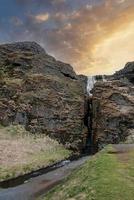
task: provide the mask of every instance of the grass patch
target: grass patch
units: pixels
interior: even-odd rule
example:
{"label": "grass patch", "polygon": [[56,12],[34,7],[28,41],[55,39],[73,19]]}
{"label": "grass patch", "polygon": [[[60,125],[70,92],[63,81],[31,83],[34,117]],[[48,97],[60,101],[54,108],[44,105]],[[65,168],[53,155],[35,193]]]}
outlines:
{"label": "grass patch", "polygon": [[67,150],[60,144],[56,141],[51,139],[47,136],[43,135],[34,135],[28,132],[24,129],[24,127],[17,125],[19,126],[11,126],[6,128],[0,127],[0,181],[16,177],[23,174],[28,173],[34,170],[41,169],[39,168],[45,167],[53,163],[61,160],[67,157],[71,154],[71,152]]}
{"label": "grass patch", "polygon": [[[119,159],[118,154],[114,154],[108,153],[112,151],[112,147],[110,146],[96,155],[83,166],[79,169],[74,171],[74,173],[64,182],[55,188],[44,197],[44,200],[100,200],[134,200],[134,150],[128,153],[128,162],[123,162]],[[114,153],[114,148],[113,151]]]}

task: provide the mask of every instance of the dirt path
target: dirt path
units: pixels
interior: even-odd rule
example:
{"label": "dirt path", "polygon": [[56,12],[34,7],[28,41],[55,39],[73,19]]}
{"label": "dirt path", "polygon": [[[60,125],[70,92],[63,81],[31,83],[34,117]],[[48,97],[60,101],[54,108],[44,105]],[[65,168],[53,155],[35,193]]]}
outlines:
{"label": "dirt path", "polygon": [[130,157],[129,153],[132,151],[134,151],[134,144],[120,144],[116,145],[112,145],[112,146],[114,150],[109,153],[117,154],[117,158],[119,158],[120,162],[126,162],[124,163],[129,162],[127,161],[131,158]]}

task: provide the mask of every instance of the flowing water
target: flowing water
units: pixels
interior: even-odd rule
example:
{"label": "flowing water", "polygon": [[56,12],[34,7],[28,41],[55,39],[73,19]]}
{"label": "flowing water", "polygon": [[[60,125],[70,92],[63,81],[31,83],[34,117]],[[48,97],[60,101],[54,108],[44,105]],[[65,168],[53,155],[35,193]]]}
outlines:
{"label": "flowing water", "polygon": [[105,75],[102,75],[98,76],[88,76],[87,83],[87,92],[89,96],[92,96],[92,90],[94,86],[94,85],[97,81],[101,81],[106,82],[107,80],[106,81],[106,76]]}
{"label": "flowing water", "polygon": [[104,82],[108,81],[106,79],[106,76],[104,75],[102,75],[102,81]]}
{"label": "flowing water", "polygon": [[[90,156],[85,156],[83,157],[73,161],[67,160],[60,162],[58,165],[50,167],[49,169],[42,169],[30,174],[23,177],[19,177],[15,180],[13,181],[5,182],[5,184],[3,184],[3,189],[1,183],[0,186],[0,200],[33,200],[42,195],[43,193],[43,195],[52,188],[59,183],[65,178],[70,175],[72,171],[83,164],[89,159],[90,159]],[[87,93],[91,96],[92,96],[92,92],[91,92],[94,86],[94,85],[98,80],[95,76],[89,76],[87,82]],[[103,81],[105,82],[106,81],[105,76],[100,76],[99,80]]]}
{"label": "flowing water", "polygon": [[87,85],[87,94],[88,92],[89,96],[92,96],[92,93],[91,92],[93,88],[95,83],[96,83],[96,79],[95,76],[88,76]]}
{"label": "flowing water", "polygon": [[15,187],[4,189],[0,189],[0,200],[35,200],[40,196],[43,194],[43,195],[56,185],[62,181],[65,178],[70,175],[73,170],[79,167],[83,164],[89,159],[90,159],[90,156],[85,156],[77,160],[69,162],[70,161],[64,161],[64,166],[63,166],[51,171],[44,174],[28,180],[24,183]]}

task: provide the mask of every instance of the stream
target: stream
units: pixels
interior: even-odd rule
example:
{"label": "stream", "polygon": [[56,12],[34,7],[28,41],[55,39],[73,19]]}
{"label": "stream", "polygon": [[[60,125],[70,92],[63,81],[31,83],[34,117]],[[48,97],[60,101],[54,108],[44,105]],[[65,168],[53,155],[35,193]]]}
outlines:
{"label": "stream", "polygon": [[29,178],[28,180],[21,184],[19,182],[19,185],[6,188],[0,188],[0,200],[36,200],[39,196],[43,195],[59,183],[71,174],[72,171],[77,168],[84,164],[87,160],[89,160],[91,156],[85,156],[80,158],[77,160],[72,161],[66,160],[61,162],[63,163],[61,164],[57,167],[55,169],[51,169],[50,171],[36,177]]}
{"label": "stream", "polygon": [[[47,168],[41,169],[23,176],[18,177],[18,178],[0,183],[0,200],[35,200],[42,195],[43,195],[67,177],[71,174],[73,170],[79,167],[85,163],[91,156],[87,155],[89,156],[84,156],[76,160],[65,160],[58,163]],[[90,77],[89,75],[87,82],[87,92],[91,97],[92,95],[91,90],[92,90],[96,81],[96,77]],[[90,147],[92,141],[91,140],[91,136],[88,138],[87,147],[88,154],[89,152],[89,145]],[[92,124],[89,125],[92,126]],[[91,128],[90,126],[89,129]]]}

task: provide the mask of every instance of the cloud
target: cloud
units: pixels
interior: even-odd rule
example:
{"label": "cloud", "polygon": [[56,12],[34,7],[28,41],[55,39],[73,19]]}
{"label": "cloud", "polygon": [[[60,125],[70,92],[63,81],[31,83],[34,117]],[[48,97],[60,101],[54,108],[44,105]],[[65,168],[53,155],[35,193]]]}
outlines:
{"label": "cloud", "polygon": [[48,7],[51,6],[55,6],[53,5],[57,6],[65,4],[67,0],[15,0],[17,4],[23,6],[28,6],[28,5],[32,6],[30,5],[34,6],[32,5],[40,6],[44,6]]}
{"label": "cloud", "polygon": [[[53,55],[58,59],[68,62],[75,66],[75,70],[79,73],[91,74],[100,73],[110,73],[114,70],[121,66],[126,60],[126,62],[133,58],[132,54],[130,51],[133,44],[132,35],[134,34],[134,30],[130,24],[134,21],[134,2],[131,0],[101,0],[101,3],[97,4],[91,4],[91,1],[84,1],[87,3],[81,5],[81,7],[76,9],[70,6],[77,2],[74,0],[72,4],[66,3],[70,1],[60,0],[38,0],[38,4],[46,11],[39,13],[31,13],[27,14],[26,19],[21,26],[21,29],[17,28],[13,30],[12,38],[17,38],[17,40],[34,40],[38,42],[44,46],[47,51]],[[25,1],[19,0],[15,0],[19,3],[26,4],[30,3],[30,0]],[[125,49],[126,44],[128,52],[120,50],[123,48]],[[22,33],[18,34],[18,33],[20,29]],[[31,0],[32,4],[36,1]],[[117,63],[116,67],[113,66]],[[97,0],[93,1],[97,3]],[[118,60],[124,60],[122,62]],[[113,63],[114,57],[115,61]]]}
{"label": "cloud", "polygon": [[47,13],[41,13],[43,14],[39,14],[35,16],[34,17],[34,18],[37,23],[41,23],[47,21],[49,18],[49,14]]}
{"label": "cloud", "polygon": [[15,26],[19,26],[23,25],[23,21],[19,18],[15,16],[11,18],[11,23]]}

